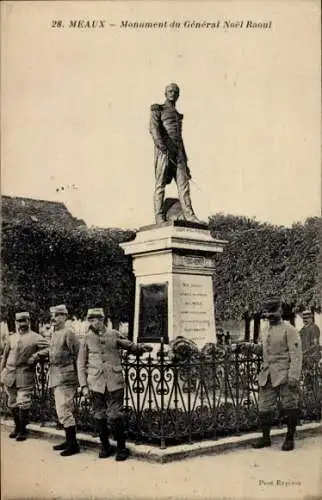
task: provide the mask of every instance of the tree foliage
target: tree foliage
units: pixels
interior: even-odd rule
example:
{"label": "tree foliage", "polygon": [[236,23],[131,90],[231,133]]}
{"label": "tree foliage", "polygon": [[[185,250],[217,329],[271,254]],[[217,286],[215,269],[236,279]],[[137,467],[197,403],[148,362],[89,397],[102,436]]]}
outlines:
{"label": "tree foliage", "polygon": [[[84,226],[73,228],[52,224],[5,222],[3,226],[2,251],[2,318],[13,318],[14,311],[27,309],[37,318],[44,316],[51,305],[66,303],[72,315],[83,319],[88,307],[103,307],[106,313],[114,322],[130,320],[133,311],[134,287],[131,258],[124,255],[119,243],[133,239],[136,232],[129,230],[88,228]],[[213,237],[228,240],[223,253],[217,256],[217,267],[215,279],[217,317],[221,319],[240,319],[246,311],[259,312],[263,298],[269,293],[280,293],[284,301],[292,307],[300,309],[313,306],[319,310],[321,295],[321,258],[319,250],[321,246],[321,218],[310,218],[303,224],[296,223],[290,228],[275,226],[244,217],[218,214],[210,218],[210,227]]]}
{"label": "tree foliage", "polygon": [[216,308],[218,316],[222,318],[241,318],[246,310],[254,313],[260,311],[262,300],[269,293],[280,294],[285,304],[302,311],[304,307],[313,307],[318,310],[320,306],[321,294],[321,260],[320,256],[321,232],[321,218],[310,218],[303,224],[296,223],[290,228],[262,223],[252,219],[230,215],[218,214],[210,218],[210,228],[214,237],[224,239],[228,241],[223,253],[217,257],[217,267],[215,281],[217,300]]}
{"label": "tree foliage", "polygon": [[39,318],[44,315],[51,305],[66,303],[72,315],[82,319],[85,315],[88,307],[103,307],[109,317],[117,321],[128,321],[130,306],[134,290],[134,283],[130,259],[126,257],[119,246],[119,242],[131,240],[136,235],[131,231],[125,231],[114,229],[102,230],[83,227],[70,229],[60,225],[18,224],[12,223],[3,225],[2,265],[2,316],[9,317],[16,310],[26,309]]}

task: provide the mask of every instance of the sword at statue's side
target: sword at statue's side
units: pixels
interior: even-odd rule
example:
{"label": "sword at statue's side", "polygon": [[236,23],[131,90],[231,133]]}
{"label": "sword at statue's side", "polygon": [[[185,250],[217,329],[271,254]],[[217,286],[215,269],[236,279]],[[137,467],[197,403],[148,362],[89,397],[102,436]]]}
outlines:
{"label": "sword at statue's side", "polygon": [[[189,180],[190,181],[191,181],[199,191],[203,191],[202,190],[196,183],[192,178],[191,174],[190,173]],[[176,167],[177,167],[177,164],[170,158],[168,158],[172,164]]]}

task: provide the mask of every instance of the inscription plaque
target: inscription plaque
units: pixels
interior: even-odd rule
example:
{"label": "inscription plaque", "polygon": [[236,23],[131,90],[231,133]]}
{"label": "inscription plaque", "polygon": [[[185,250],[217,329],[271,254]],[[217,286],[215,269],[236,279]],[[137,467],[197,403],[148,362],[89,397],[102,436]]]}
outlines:
{"label": "inscription plaque", "polygon": [[182,335],[198,343],[202,344],[208,341],[213,341],[214,335],[214,321],[213,298],[211,277],[203,276],[193,276],[181,276],[176,279],[175,286],[175,321],[174,326],[177,335]]}
{"label": "inscription plaque", "polygon": [[141,285],[140,290],[139,315],[139,321],[138,342],[160,342],[160,338],[163,337],[164,342],[168,342],[168,283],[161,284]]}

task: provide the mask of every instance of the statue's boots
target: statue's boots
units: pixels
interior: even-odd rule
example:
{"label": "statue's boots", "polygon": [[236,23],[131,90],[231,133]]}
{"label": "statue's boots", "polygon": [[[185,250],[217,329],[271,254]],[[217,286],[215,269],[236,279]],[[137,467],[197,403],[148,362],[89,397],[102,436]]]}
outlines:
{"label": "statue's boots", "polygon": [[189,222],[193,222],[200,223],[199,219],[196,216],[193,210],[192,206],[190,192],[189,183],[187,180],[187,184],[182,188],[182,192],[179,194],[181,207],[183,215],[185,220]]}

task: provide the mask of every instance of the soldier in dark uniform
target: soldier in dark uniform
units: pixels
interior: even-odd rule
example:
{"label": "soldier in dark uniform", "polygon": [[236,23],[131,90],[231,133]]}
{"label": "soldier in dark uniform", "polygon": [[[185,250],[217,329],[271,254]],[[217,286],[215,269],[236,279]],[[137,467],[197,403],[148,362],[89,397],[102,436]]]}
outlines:
{"label": "soldier in dark uniform", "polygon": [[300,332],[301,340],[302,342],[303,358],[307,361],[320,358],[320,331],[318,326],[314,322],[314,315],[311,311],[307,310],[302,312],[303,324],[304,324]]}
{"label": "soldier in dark uniform", "polygon": [[121,363],[120,349],[123,349],[135,354],[149,352],[153,349],[145,344],[137,345],[123,338],[118,331],[109,329],[104,324],[104,313],[102,308],[88,309],[87,318],[90,324],[89,329],[81,343],[77,363],[79,383],[85,398],[89,397],[91,390],[94,417],[101,442],[101,447],[99,453],[99,458],[105,458],[111,455],[113,451],[109,441],[109,427],[113,428],[117,442],[116,461],[124,461],[128,456],[128,450],[125,445],[125,436],[123,410],[124,390],[124,382]]}
{"label": "soldier in dark uniform", "polygon": [[176,102],[179,97],[179,87],[174,82],[166,87],[165,91],[166,101],[163,105],[155,104],[151,105],[151,113],[149,130],[154,142],[155,148],[155,177],[154,208],[156,223],[161,223],[165,221],[164,206],[164,200],[165,188],[174,178],[177,185],[178,193],[183,215],[186,221],[199,222],[193,211],[191,202],[189,182],[191,178],[190,172],[187,163],[187,157],[182,137],[182,125],[183,115],[176,110]]}

